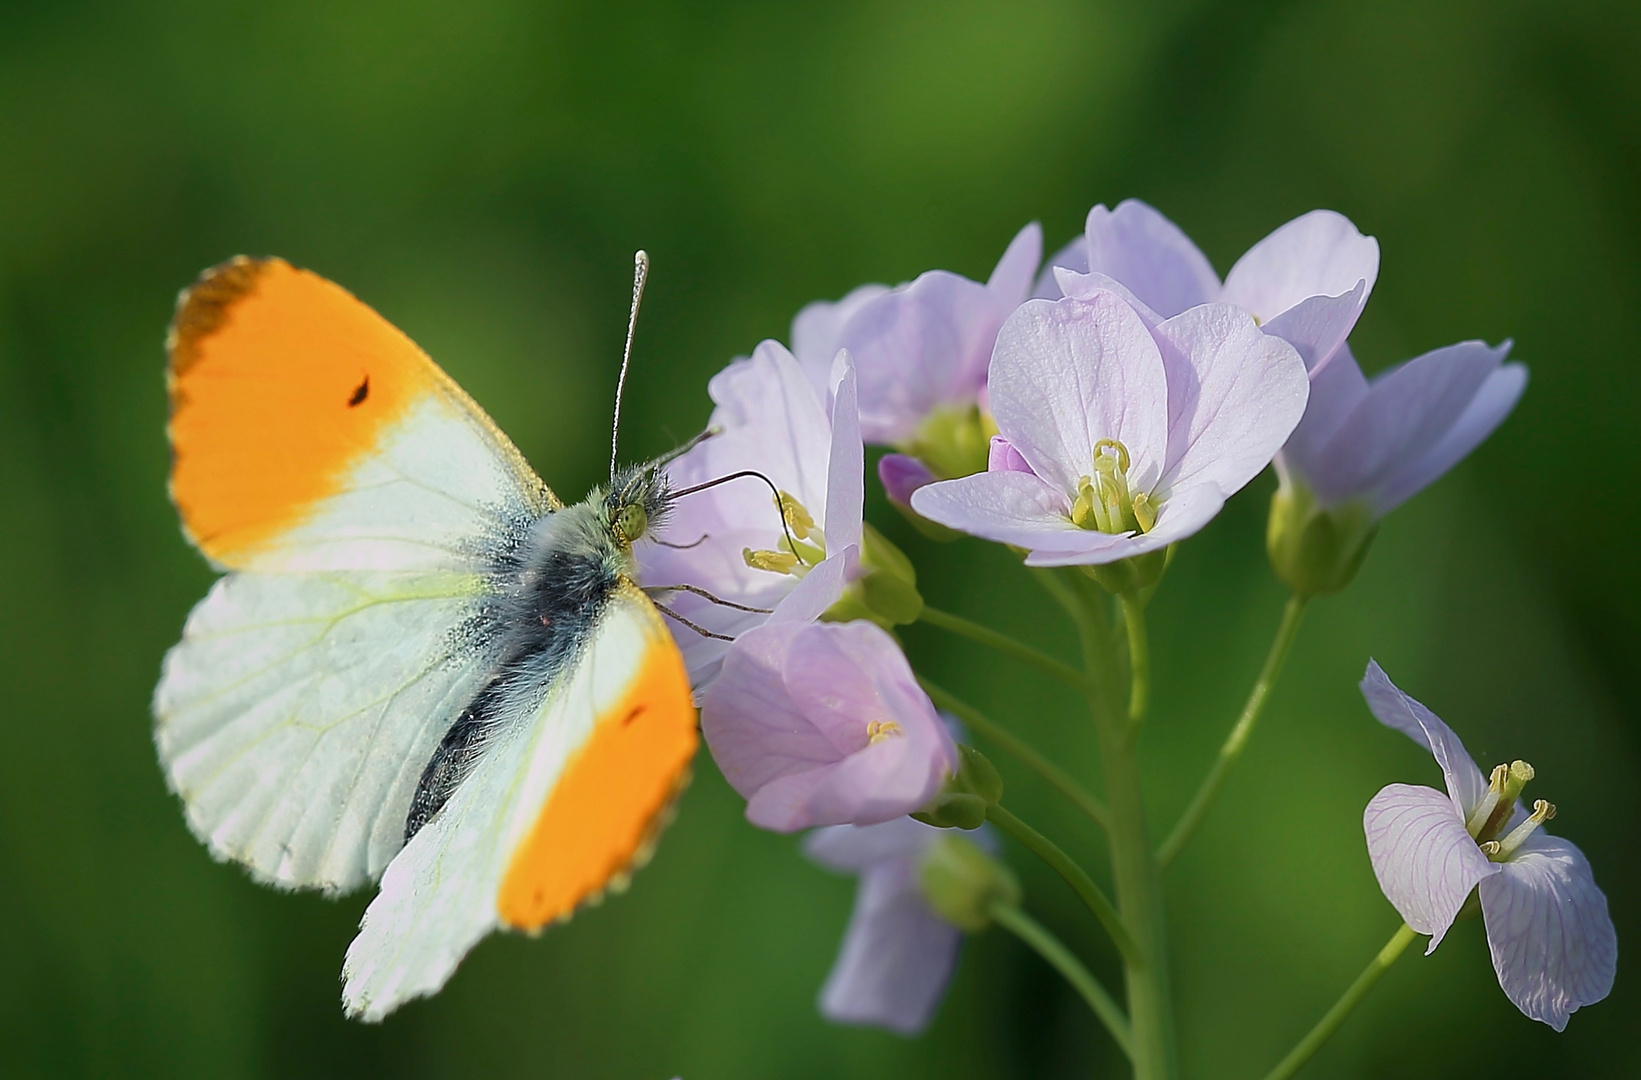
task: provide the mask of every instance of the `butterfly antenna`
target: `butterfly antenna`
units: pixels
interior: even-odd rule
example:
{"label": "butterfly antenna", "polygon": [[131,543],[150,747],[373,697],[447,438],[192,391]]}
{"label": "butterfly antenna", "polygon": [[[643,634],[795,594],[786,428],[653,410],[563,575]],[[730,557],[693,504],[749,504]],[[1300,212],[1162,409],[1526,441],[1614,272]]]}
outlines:
{"label": "butterfly antenna", "polygon": [[645,251],[639,250],[635,254],[634,284],[626,338],[616,394],[612,426],[612,436],[610,476],[613,482],[617,469],[618,442],[621,406],[630,359],[638,311],[649,270],[649,257]]}

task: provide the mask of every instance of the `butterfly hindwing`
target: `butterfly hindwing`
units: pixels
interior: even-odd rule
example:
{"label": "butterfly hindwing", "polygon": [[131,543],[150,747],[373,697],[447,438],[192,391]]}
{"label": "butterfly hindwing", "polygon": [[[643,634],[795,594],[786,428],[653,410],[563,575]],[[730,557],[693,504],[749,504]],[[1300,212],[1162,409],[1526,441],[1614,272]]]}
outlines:
{"label": "butterfly hindwing", "polygon": [[350,1014],[375,1021],[407,999],[436,992],[471,946],[498,926],[531,931],[568,916],[648,856],[648,848],[685,779],[697,743],[696,716],[681,655],[653,605],[635,586],[624,582],[602,607],[585,647],[552,684],[526,721],[499,735],[439,814],[415,835],[388,869],[344,963],[344,1003]]}

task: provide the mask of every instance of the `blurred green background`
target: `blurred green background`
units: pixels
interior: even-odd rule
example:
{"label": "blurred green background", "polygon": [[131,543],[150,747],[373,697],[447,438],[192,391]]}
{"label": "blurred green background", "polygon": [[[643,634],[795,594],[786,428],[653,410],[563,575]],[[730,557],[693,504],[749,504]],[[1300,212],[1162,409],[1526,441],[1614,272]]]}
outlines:
{"label": "blurred green background", "polygon": [[[1482,764],[1525,756],[1606,890],[1625,944],[1641,935],[1641,666],[1637,403],[1641,382],[1641,6],[1600,2],[1148,3],[541,4],[496,2],[62,3],[0,6],[0,656],[7,699],[0,755],[0,1072],[7,1076],[740,1078],[1121,1076],[1108,1042],[1048,968],[997,933],[972,941],[936,1026],[920,1041],[824,1025],[812,1005],[847,916],[853,885],[803,863],[791,840],[757,832],[704,756],[678,822],[630,894],[536,940],[496,936],[478,947],[443,993],[370,1028],[342,1020],[337,972],[367,894],[334,901],[261,889],[192,840],[154,762],[147,705],[161,657],[211,578],[166,503],[162,337],[176,290],[231,253],[277,253],[342,282],[419,340],[493,415],[558,491],[576,496],[599,476],[635,247],[654,257],[625,429],[631,455],[661,451],[706,418],[705,378],[816,299],[940,266],[983,278],[1015,229],[1035,217],[1057,248],[1095,202],[1143,196],[1197,237],[1222,272],[1250,242],[1315,205],[1341,209],[1382,243],[1384,269],[1354,345],[1370,370],[1461,338],[1513,339],[1533,378],[1519,411],[1474,459],[1388,520],[1357,584],[1314,608],[1270,711],[1221,806],[1169,878],[1185,1075],[1203,1080],[1262,1076],[1397,926],[1364,857],[1359,812],[1382,783],[1439,781],[1429,757],[1371,720],[1353,688],[1369,654],[1458,728]],[[1627,962],[1611,999],[1576,1015],[1563,1036],[1519,1016],[1493,981],[1480,923],[1466,923],[1429,959],[1412,950],[1307,1072],[1308,1077],[1641,1076],[1641,991]],[[1152,612],[1158,690],[1146,744],[1158,833],[1184,803],[1254,677],[1282,600],[1261,553],[1268,475],[1182,551]],[[1095,770],[1089,736],[1071,702],[1021,670],[916,626],[904,635],[916,662],[1081,770]],[[922,544],[875,503],[871,511],[918,560],[929,599],[1063,652],[1071,631],[999,550]],[[1060,883],[1015,852],[1032,907],[1114,981],[1113,959]],[[1027,776],[999,755],[1017,810],[1095,861],[1099,845]]]}

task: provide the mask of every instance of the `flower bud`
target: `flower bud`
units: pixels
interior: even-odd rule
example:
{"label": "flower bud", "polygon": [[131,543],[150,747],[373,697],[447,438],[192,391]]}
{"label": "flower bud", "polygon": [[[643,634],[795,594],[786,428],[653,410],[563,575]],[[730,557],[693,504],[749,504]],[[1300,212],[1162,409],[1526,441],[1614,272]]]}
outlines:
{"label": "flower bud", "polygon": [[1001,800],[1003,793],[1002,778],[993,765],[978,750],[966,745],[958,744],[958,768],[929,803],[910,816],[927,824],[941,828],[976,829],[984,822],[987,810]]}
{"label": "flower bud", "polygon": [[930,906],[942,919],[968,932],[983,930],[990,924],[992,911],[1000,904],[1013,905],[1020,901],[1020,889],[1017,879],[1006,866],[990,857],[971,841],[958,835],[948,834],[929,847],[919,866],[919,883]]}
{"label": "flower bud", "polygon": [[1267,532],[1267,549],[1276,576],[1298,594],[1309,597],[1333,594],[1343,589],[1354,578],[1377,531],[1377,522],[1366,505],[1356,501],[1329,508],[1321,507],[1308,487],[1286,477],[1272,499]]}

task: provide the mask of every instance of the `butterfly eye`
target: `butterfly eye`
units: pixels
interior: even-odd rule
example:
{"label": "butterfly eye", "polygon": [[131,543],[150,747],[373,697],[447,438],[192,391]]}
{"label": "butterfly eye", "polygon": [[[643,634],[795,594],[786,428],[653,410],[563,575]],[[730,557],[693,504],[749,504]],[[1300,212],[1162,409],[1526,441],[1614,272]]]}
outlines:
{"label": "butterfly eye", "polygon": [[618,537],[625,543],[633,543],[645,534],[648,522],[646,511],[642,505],[635,503],[628,503],[620,508],[615,517],[614,529]]}

